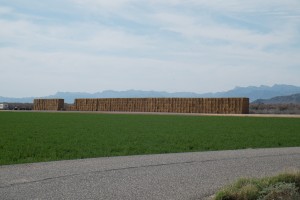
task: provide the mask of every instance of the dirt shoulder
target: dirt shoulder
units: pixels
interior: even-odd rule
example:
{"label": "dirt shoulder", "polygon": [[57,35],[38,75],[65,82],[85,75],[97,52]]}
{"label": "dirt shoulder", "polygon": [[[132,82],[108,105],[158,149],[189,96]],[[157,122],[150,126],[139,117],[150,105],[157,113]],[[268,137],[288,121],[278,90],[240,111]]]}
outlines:
{"label": "dirt shoulder", "polygon": [[31,111],[25,110],[20,110],[22,111],[16,110],[0,110],[0,112],[47,112],[54,113],[52,112],[59,113],[82,113],[101,114],[123,114],[142,115],[169,115],[188,116],[224,116],[243,117],[270,117],[289,118],[300,118],[300,115],[294,114],[221,114],[201,113],[178,113],[158,112],[120,112],[114,111],[110,112],[96,111],[41,111],[29,110]]}

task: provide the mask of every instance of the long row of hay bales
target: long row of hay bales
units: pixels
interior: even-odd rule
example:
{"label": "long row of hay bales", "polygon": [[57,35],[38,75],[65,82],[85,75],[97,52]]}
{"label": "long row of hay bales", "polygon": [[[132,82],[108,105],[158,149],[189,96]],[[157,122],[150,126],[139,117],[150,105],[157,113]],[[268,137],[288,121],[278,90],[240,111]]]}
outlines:
{"label": "long row of hay bales", "polygon": [[249,114],[249,98],[97,98],[91,99],[75,99],[75,104],[64,108],[64,99],[34,99],[34,110],[63,110],[65,109],[71,111],[105,111],[112,112],[116,111],[121,112],[160,112],[183,113],[204,113],[227,114]]}
{"label": "long row of hay bales", "polygon": [[51,110],[56,111],[63,110],[64,108],[64,99],[34,99],[34,110]]}
{"label": "long row of hay bales", "polygon": [[249,114],[249,98],[100,98],[98,99],[75,99],[75,103],[74,106],[70,107],[70,110],[83,111],[107,111],[132,112],[160,112],[183,113],[204,113],[227,114]]}

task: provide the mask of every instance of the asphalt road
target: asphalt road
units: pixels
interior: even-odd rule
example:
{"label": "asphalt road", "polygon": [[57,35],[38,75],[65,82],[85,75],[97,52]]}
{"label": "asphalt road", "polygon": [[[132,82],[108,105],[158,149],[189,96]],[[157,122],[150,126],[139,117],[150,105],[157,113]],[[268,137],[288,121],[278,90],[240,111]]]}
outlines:
{"label": "asphalt road", "polygon": [[292,169],[300,169],[300,147],[294,148],[268,149],[206,152],[151,155],[103,158],[64,161],[18,165],[0,166],[0,199],[115,199],[199,199],[203,199],[212,194],[223,185],[233,181],[239,177],[258,177],[275,174],[282,171]]}

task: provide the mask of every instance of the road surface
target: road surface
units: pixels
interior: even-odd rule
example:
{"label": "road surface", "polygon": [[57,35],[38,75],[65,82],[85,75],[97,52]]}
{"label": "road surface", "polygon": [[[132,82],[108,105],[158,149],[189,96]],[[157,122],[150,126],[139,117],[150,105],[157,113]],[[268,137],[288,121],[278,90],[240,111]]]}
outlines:
{"label": "road surface", "polygon": [[300,147],[292,148],[261,149],[255,150],[251,149],[243,150],[187,153],[167,154],[134,156],[88,159],[16,165],[0,166],[0,199],[111,199],[115,200],[120,199],[124,200],[141,199],[204,199],[208,196],[212,195],[220,187],[233,181],[239,177],[258,177],[276,174],[285,170],[300,168]]}

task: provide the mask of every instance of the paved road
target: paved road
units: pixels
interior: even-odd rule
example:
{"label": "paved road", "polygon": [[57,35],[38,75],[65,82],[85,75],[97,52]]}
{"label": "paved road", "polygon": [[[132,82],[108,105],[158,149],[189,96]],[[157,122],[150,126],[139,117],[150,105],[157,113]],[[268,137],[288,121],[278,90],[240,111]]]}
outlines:
{"label": "paved road", "polygon": [[223,185],[234,180],[239,177],[258,177],[275,174],[284,170],[294,168],[300,168],[300,147],[294,148],[247,150],[206,152],[198,153],[187,153],[156,155],[136,156],[104,158],[64,161],[6,166],[0,166],[0,198],[4,199],[121,199],[202,199],[214,193],[214,191]]}

